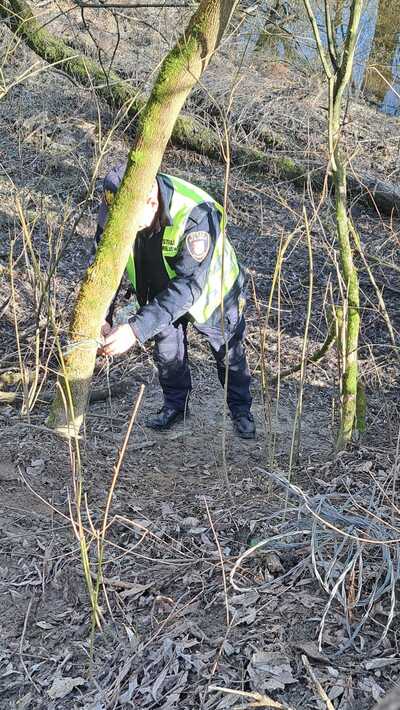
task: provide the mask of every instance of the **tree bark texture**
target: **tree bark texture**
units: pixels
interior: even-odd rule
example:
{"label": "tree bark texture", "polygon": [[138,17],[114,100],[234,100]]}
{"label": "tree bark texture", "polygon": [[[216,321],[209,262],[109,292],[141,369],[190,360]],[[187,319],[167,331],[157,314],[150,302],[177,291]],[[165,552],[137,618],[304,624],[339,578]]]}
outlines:
{"label": "tree bark texture", "polygon": [[339,432],[337,440],[337,450],[343,450],[351,440],[353,430],[356,420],[358,380],[358,342],[360,326],[360,308],[358,273],[353,259],[348,211],[346,166],[341,152],[341,127],[343,98],[352,74],[356,41],[363,3],[362,0],[352,0],[350,16],[341,64],[334,77],[332,95],[330,101],[330,112],[331,128],[334,151],[331,159],[335,193],[336,222],[342,274],[344,283],[346,304],[344,311],[346,315],[343,321],[345,330],[344,335],[343,371],[341,417]]}
{"label": "tree bark texture", "polygon": [[[41,26],[33,14],[26,0],[3,0],[0,4],[0,15],[8,20],[11,30],[18,36],[39,56],[50,64],[61,61],[63,71],[83,86],[90,88],[113,109],[117,110],[125,106],[129,106],[127,114],[136,127],[136,120],[145,103],[136,90],[116,72],[111,72],[106,76],[101,66],[94,60],[79,54],[56,36]],[[279,149],[282,155],[272,155],[254,147],[244,146],[231,142],[231,156],[233,165],[297,183],[302,186],[310,180],[315,189],[322,189],[326,167],[316,162],[310,175],[310,166],[284,155],[284,145],[278,136]],[[362,175],[360,179],[347,175],[348,190],[351,196],[371,205],[384,215],[400,215],[400,191],[393,185],[377,179],[370,175]],[[204,126],[198,119],[187,116],[182,116],[177,119],[171,137],[175,145],[207,156],[213,159],[221,159],[220,141],[218,135],[211,129]],[[261,137],[267,148],[276,147],[277,137],[266,130]]]}
{"label": "tree bark texture", "polygon": [[310,0],[302,0],[311,23],[317,47],[327,80],[329,97],[328,106],[328,141],[330,164],[333,180],[335,200],[336,231],[340,257],[344,296],[342,349],[343,370],[341,400],[341,421],[336,446],[337,450],[342,450],[351,439],[356,418],[358,374],[358,340],[360,327],[358,274],[353,260],[350,236],[350,226],[348,206],[346,165],[341,148],[342,113],[344,96],[351,78],[359,24],[364,0],[351,0],[350,13],[345,39],[341,51],[337,45],[331,15],[329,0],[325,0],[325,25],[328,42],[328,50],[324,48],[317,22]]}
{"label": "tree bark texture", "polygon": [[344,310],[345,316],[343,320],[344,336],[344,352],[342,352],[343,368],[341,417],[339,433],[337,441],[337,450],[342,450],[351,439],[356,416],[358,375],[358,341],[360,325],[359,304],[359,287],[357,270],[354,264],[350,240],[349,219],[347,211],[346,178],[346,170],[337,149],[336,154],[336,165],[334,173],[337,234],[338,240],[346,303]]}
{"label": "tree bark texture", "polygon": [[132,111],[136,113],[144,106],[142,102],[135,102],[135,93],[129,83],[124,81],[119,75],[112,71],[106,77],[100,64],[88,57],[81,55],[61,39],[44,28],[34,15],[28,3],[23,0],[0,0],[0,16],[8,20],[10,28],[16,36],[21,38],[35,53],[51,65],[55,63],[62,63],[62,69],[70,76],[84,86],[90,87],[94,85],[98,96],[108,102],[113,101],[120,105],[133,100]]}
{"label": "tree bark texture", "polygon": [[64,362],[61,393],[54,399],[48,423],[61,434],[69,436],[78,434],[85,411],[101,325],[121,279],[138,230],[141,210],[150,191],[178,115],[190,91],[202,75],[219,43],[234,10],[234,3],[227,0],[202,0],[183,35],[164,60],[149,99],[140,116],[136,141],[129,154],[127,166],[122,182],[110,208],[109,217],[94,261],[87,271],[76,302],[70,329],[70,342]]}

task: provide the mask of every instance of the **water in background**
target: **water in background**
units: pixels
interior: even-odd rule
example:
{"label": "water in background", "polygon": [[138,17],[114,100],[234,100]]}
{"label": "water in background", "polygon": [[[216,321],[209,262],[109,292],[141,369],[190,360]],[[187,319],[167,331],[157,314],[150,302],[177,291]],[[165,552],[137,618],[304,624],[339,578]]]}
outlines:
{"label": "water in background", "polygon": [[[355,59],[352,86],[352,92],[356,95],[362,94],[368,99],[377,103],[380,109],[389,115],[400,115],[400,0],[365,0]],[[305,70],[315,66],[318,61],[309,22],[306,16],[302,0],[270,0],[259,5],[260,11],[245,23],[249,38],[248,47],[254,50],[261,62],[263,58],[276,59],[284,63],[295,65]],[[347,28],[351,0],[330,0],[331,11],[334,30],[338,45],[342,43]],[[326,43],[323,0],[315,0],[313,4],[322,38]]]}

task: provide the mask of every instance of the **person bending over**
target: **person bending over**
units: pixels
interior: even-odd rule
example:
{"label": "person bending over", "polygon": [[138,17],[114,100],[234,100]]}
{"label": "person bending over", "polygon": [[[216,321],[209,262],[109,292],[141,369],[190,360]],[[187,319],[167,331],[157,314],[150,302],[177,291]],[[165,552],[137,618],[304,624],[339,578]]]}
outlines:
{"label": "person bending over", "polygon": [[[198,187],[174,176],[158,173],[142,213],[139,230],[126,266],[126,272],[140,307],[127,324],[112,326],[112,307],[102,327],[103,344],[102,353],[109,356],[122,354],[138,343],[142,344],[154,338],[154,355],[164,399],[162,409],[147,420],[146,425],[153,429],[164,430],[183,418],[192,386],[188,355],[187,328],[189,323],[207,339],[216,363],[219,381],[224,387],[227,367],[227,401],[235,431],[241,438],[250,439],[255,437],[255,423],[251,412],[250,375],[244,347],[245,320],[244,316],[243,273],[233,248],[223,229],[223,209],[211,196]],[[112,169],[105,177],[103,198],[98,215],[96,242],[100,241],[107,218],[108,209],[124,175],[126,163]]]}

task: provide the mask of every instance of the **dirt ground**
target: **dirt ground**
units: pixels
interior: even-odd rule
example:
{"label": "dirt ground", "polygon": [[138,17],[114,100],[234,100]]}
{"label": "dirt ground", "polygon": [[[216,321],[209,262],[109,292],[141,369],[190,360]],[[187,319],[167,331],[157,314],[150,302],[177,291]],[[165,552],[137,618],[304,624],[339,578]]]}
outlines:
{"label": "dirt ground", "polygon": [[[0,708],[29,709],[178,708],[182,710],[248,707],[251,699],[214,688],[264,694],[295,710],[327,707],[321,687],[338,710],[368,710],[400,677],[395,585],[399,574],[398,509],[389,505],[396,494],[396,446],[399,427],[398,364],[373,287],[361,262],[362,313],[361,364],[367,395],[367,434],[345,454],[333,459],[337,423],[338,371],[335,347],[320,362],[307,368],[303,397],[300,450],[290,470],[292,481],[306,494],[287,487],[299,386],[297,375],[273,384],[273,376],[299,362],[305,325],[309,270],[302,214],[304,205],[311,215],[320,196],[305,194],[271,176],[251,177],[233,167],[229,192],[230,236],[248,273],[247,346],[252,373],[257,438],[247,443],[233,436],[211,357],[201,338],[191,331],[190,348],[194,387],[188,420],[162,435],[145,428],[145,417],[162,403],[150,346],[110,362],[98,361],[93,389],[129,380],[125,393],[90,405],[80,446],[84,496],[80,515],[88,538],[91,573],[96,576],[97,555],[95,533],[101,526],[113,472],[142,382],[146,387],[114,492],[106,538],[100,599],[102,628],[93,630],[77,537],[71,519],[76,520],[74,483],[77,464],[76,451],[46,428],[48,405],[39,398],[28,417],[21,409],[22,402],[1,404],[0,513]],[[43,391],[55,391],[54,336],[42,307],[37,337],[35,320],[41,293],[33,253],[45,276],[58,249],[63,253],[50,283],[50,299],[62,338],[66,335],[68,319],[81,278],[90,259],[102,177],[107,167],[126,156],[130,137],[117,130],[99,166],[99,178],[90,184],[99,149],[98,111],[89,92],[79,89],[63,76],[46,73],[16,85],[1,102],[0,252],[1,296],[0,374],[20,371],[20,361],[31,370],[37,358]],[[338,297],[329,201],[313,222],[314,290],[308,349],[311,354],[324,342],[329,301]],[[398,265],[399,223],[354,204],[353,213],[367,256]],[[394,123],[360,104],[355,107],[349,135],[364,136],[360,165],[371,170],[379,161],[380,146],[394,140]],[[225,171],[219,163],[170,147],[163,168],[221,195]],[[399,327],[399,273],[375,261],[373,270],[396,334]],[[272,120],[289,132],[288,101],[297,101],[302,117],[318,103],[290,95],[290,79],[274,97]],[[280,285],[266,323],[267,306],[279,244],[293,232],[293,238],[283,265]],[[12,59],[15,75],[34,59],[23,47]],[[22,232],[17,197],[32,236],[33,252]],[[101,106],[104,136],[112,124],[112,114]],[[240,556],[263,539],[269,543],[252,551],[235,569]],[[260,354],[260,328],[266,331],[265,359]],[[271,385],[263,397],[261,382],[266,371]],[[289,133],[301,151],[303,134]],[[1,384],[3,391],[22,393],[18,387]],[[392,176],[395,160],[385,153]],[[319,132],[313,151],[322,150]],[[316,520],[319,513],[333,528]],[[316,126],[322,115],[312,114]]]}

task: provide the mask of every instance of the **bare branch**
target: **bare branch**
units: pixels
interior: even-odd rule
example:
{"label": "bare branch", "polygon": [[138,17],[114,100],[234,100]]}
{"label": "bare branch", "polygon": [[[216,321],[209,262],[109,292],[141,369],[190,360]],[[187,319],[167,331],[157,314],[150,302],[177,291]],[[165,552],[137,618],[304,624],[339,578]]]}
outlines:
{"label": "bare branch", "polygon": [[140,9],[157,8],[161,9],[172,8],[193,8],[195,7],[193,3],[180,4],[174,3],[148,3],[144,4],[132,3],[109,3],[105,4],[79,2],[79,0],[75,0],[75,4],[80,8],[86,8],[103,9],[105,10],[113,8],[118,9]]}
{"label": "bare branch", "polygon": [[330,65],[330,62],[327,57],[324,49],[321,37],[315,15],[313,11],[309,0],[303,0],[307,14],[309,18],[311,24],[319,55],[326,75],[329,80],[332,77],[333,73],[332,65]]}

